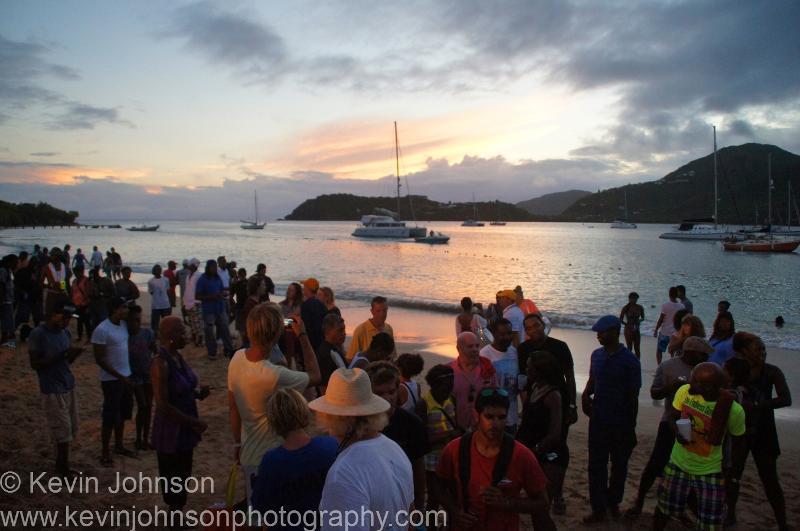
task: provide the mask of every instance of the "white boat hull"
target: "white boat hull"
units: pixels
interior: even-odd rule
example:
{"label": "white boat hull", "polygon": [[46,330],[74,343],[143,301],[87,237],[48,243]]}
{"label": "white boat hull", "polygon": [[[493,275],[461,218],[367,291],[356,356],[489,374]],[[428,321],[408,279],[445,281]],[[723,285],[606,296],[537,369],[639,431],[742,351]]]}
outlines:
{"label": "white boat hull", "polygon": [[747,235],[728,232],[699,232],[695,233],[679,231],[673,231],[675,232],[664,233],[659,236],[660,239],[689,240],[722,241],[720,240],[732,239],[741,240],[746,239]]}
{"label": "white boat hull", "polygon": [[636,224],[622,221],[615,221],[611,223],[610,228],[619,229],[636,229],[638,228]]}
{"label": "white boat hull", "polygon": [[352,236],[366,238],[381,238],[404,239],[411,238],[411,229],[406,227],[357,227],[352,234]]}

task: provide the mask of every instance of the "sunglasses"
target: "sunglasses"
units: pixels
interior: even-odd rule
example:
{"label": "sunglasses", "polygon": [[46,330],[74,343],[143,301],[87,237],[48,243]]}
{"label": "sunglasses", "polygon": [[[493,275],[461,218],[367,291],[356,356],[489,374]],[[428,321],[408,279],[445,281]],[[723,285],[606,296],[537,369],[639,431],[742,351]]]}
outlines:
{"label": "sunglasses", "polygon": [[[510,396],[507,390],[503,388],[485,388],[480,391],[479,396],[486,398],[494,396],[500,396],[506,398]],[[475,398],[475,392],[474,388],[470,387],[468,398],[469,403],[474,402]]]}

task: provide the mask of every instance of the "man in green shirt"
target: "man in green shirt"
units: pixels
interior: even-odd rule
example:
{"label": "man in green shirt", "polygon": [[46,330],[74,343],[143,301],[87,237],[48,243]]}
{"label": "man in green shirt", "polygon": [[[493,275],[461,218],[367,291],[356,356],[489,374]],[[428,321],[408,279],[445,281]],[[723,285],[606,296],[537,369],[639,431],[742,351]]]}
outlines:
{"label": "man in green shirt", "polygon": [[[655,512],[653,529],[659,531],[664,529],[670,517],[679,517],[683,514],[689,494],[694,490],[698,503],[698,528],[706,530],[722,529],[724,515],[725,490],[722,472],[722,441],[725,431],[732,436],[734,454],[744,449],[745,418],[744,409],[727,395],[721,393],[726,377],[718,365],[706,362],[697,365],[692,371],[689,384],[680,387],[676,393],[672,405],[671,425],[677,436],[668,465],[664,468],[664,476],[658,490],[658,505]],[[685,425],[688,420],[691,433],[679,431],[678,421]]]}

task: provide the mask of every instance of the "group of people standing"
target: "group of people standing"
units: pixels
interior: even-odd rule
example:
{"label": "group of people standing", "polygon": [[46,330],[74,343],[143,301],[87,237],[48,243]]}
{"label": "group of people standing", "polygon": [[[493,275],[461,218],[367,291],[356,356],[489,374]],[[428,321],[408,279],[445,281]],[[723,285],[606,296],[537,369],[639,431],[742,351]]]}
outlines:
{"label": "group of people standing", "polygon": [[79,324],[77,331],[80,340],[86,332],[87,339],[94,327],[108,317],[110,302],[119,290],[121,295],[130,291],[134,299],[139,296],[137,286],[130,280],[131,270],[123,266],[120,254],[112,247],[106,254],[105,259],[96,245],[88,258],[80,248],[72,256],[71,246],[43,248],[36,244],[31,253],[24,251],[4,256],[0,265],[0,298],[2,305],[0,312],[2,327],[2,346],[9,348],[16,348],[17,332],[22,342],[26,339],[32,327],[38,326],[51,312],[56,303],[66,303],[75,306]]}
{"label": "group of people standing", "polygon": [[[212,391],[201,384],[182,352],[190,340],[207,346],[207,357],[216,359],[219,339],[227,359],[227,394],[233,438],[232,458],[244,471],[247,504],[258,510],[340,511],[368,509],[396,513],[414,508],[446,511],[453,529],[519,529],[519,514],[530,514],[536,530],[556,528],[550,515],[568,511],[562,485],[570,461],[569,430],[578,420],[578,407],[589,418],[588,471],[591,512],[582,520],[589,525],[620,516],[629,459],[635,446],[641,373],[640,358],[619,341],[623,330],[645,318],[629,305],[620,316],[606,315],[593,324],[600,347],[591,354],[589,378],[578,403],[572,353],[567,344],[548,335],[549,322],[520,289],[499,291],[488,315],[466,298],[456,322],[456,359],[426,370],[419,354],[397,354],[387,298],[373,297],[368,318],[353,329],[350,345],[346,348],[347,327],[330,289],[312,278],[288,286],[285,298],[277,304],[269,300],[275,288],[262,263],[252,277],[221,258],[208,260],[201,275],[197,258],[185,260],[181,271],[170,261],[165,272],[155,266],[147,288],[155,301],[149,329],[142,327],[141,312],[130,292],[110,295],[107,317],[95,324],[91,341],[103,391],[101,464],[113,467],[114,457],[136,455],[124,446],[124,425],[136,400],[136,451],[155,449],[160,476],[185,480],[192,471],[193,452],[209,425],[199,417],[196,403]],[[749,333],[735,331],[732,315],[721,307],[709,341],[701,322],[682,301],[684,314],[663,347],[674,355],[659,365],[650,396],[666,401],[658,435],[629,516],[638,516],[653,482],[661,475],[654,526],[662,529],[670,517],[684,517],[687,499],[695,509],[699,528],[712,529],[734,521],[741,475],[748,452],[752,454],[780,528],[786,529],[786,511],[775,463],[780,452],[773,410],[792,403],[781,369],[767,363],[763,341]],[[48,306],[44,322],[30,333],[30,363],[38,374],[42,401],[56,446],[56,471],[69,477],[69,444],[77,434],[77,407],[70,365],[84,349],[72,344],[69,325],[74,299],[65,297]],[[163,501],[178,515],[187,502],[185,489],[169,488]],[[179,288],[185,318],[171,315]],[[234,349],[229,322],[235,321],[242,347]],[[416,380],[425,371],[426,391]],[[663,335],[666,314],[658,321]],[[336,528],[323,520],[320,529]]]}

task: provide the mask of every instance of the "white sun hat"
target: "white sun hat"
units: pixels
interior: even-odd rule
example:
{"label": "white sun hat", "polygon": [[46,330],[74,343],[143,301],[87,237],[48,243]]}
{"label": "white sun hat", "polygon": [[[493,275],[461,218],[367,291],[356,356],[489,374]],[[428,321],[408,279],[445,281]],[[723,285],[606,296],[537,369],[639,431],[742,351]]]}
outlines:
{"label": "white sun hat", "polygon": [[344,369],[340,368],[333,372],[330,378],[325,395],[312,401],[308,404],[310,409],[317,412],[338,416],[367,416],[387,412],[390,408],[390,404],[382,398],[372,393],[370,378],[365,371],[358,368],[350,369]]}

